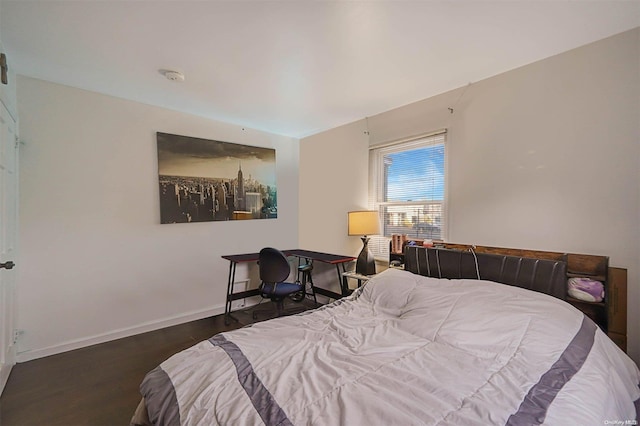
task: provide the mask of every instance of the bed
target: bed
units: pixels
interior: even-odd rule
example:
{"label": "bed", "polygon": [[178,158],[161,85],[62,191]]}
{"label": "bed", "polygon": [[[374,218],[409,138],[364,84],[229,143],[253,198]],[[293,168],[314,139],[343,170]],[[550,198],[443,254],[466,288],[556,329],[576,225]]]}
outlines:
{"label": "bed", "polygon": [[564,262],[487,254],[412,247],[405,252],[405,270],[389,269],[377,275],[349,296],[322,307],[298,315],[278,318],[215,336],[169,358],[146,376],[140,387],[143,398],[131,424],[190,425],[435,425],[636,424],[640,410],[639,367],[590,320],[564,300],[567,267]]}

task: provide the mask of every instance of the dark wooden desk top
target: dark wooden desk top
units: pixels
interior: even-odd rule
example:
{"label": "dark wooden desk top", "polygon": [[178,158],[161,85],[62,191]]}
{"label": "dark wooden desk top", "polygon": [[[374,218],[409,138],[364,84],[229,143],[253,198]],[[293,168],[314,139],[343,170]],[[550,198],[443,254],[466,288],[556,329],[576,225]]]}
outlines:
{"label": "dark wooden desk top", "polygon": [[356,259],[356,257],[333,254],[321,252],[307,250],[301,249],[294,249],[292,250],[284,250],[285,254],[298,257],[307,258],[330,264],[338,264],[347,262],[352,261]]}
{"label": "dark wooden desk top", "polygon": [[[347,256],[300,249],[282,250],[282,252],[288,256],[294,256],[311,259],[330,264],[339,264],[355,260],[356,258],[352,256]],[[259,259],[259,253],[248,253],[244,254],[223,255],[221,257],[234,263],[240,263],[256,261]]]}

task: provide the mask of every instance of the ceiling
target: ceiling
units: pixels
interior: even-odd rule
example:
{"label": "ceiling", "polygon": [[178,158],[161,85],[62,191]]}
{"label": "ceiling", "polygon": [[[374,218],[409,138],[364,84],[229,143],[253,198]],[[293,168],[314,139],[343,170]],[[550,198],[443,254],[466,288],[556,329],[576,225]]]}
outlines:
{"label": "ceiling", "polygon": [[[455,1],[186,1],[110,1],[0,0],[0,35],[10,66],[15,73],[288,136],[303,137],[426,98],[639,26],[640,1]],[[170,82],[158,71],[170,69],[185,73],[185,82]]]}

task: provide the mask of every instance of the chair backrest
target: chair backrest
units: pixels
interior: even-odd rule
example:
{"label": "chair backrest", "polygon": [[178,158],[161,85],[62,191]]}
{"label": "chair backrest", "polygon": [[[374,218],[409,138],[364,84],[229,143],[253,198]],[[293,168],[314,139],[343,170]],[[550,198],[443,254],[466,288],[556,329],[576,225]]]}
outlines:
{"label": "chair backrest", "polygon": [[285,281],[288,277],[290,273],[290,266],[286,256],[280,251],[274,248],[266,247],[261,250],[259,254],[259,272],[261,281],[268,283],[279,283]]}

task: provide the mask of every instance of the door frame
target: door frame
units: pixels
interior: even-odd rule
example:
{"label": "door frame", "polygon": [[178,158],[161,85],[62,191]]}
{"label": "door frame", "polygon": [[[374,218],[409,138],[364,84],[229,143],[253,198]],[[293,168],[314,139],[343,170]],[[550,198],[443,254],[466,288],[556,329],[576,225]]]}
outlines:
{"label": "door frame", "polygon": [[[17,123],[4,103],[0,101],[0,263],[16,262],[17,253],[18,221],[18,149]],[[4,389],[12,368],[16,362],[16,341],[15,337],[16,321],[16,274],[15,269],[2,267],[0,271],[0,395]]]}

